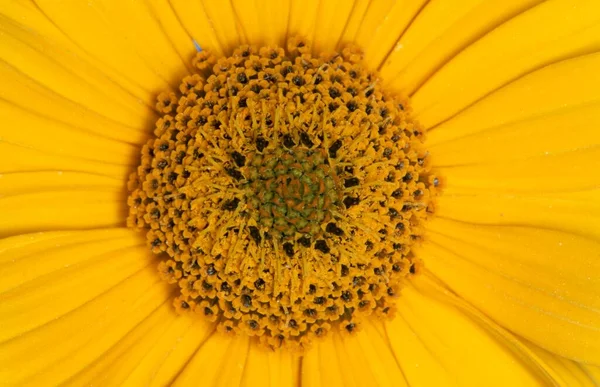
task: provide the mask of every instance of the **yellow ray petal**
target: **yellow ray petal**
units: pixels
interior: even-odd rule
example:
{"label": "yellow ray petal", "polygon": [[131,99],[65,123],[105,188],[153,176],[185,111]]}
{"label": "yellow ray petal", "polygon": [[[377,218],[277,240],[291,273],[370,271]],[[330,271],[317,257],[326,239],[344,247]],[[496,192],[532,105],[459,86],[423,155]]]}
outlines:
{"label": "yellow ray petal", "polygon": [[[600,363],[600,264],[596,258],[600,252],[600,244],[596,235],[595,239],[563,231],[564,227],[557,226],[557,232],[549,227],[521,226],[509,219],[506,224],[497,226],[484,226],[436,218],[428,224],[429,231],[426,242],[415,253],[425,261],[426,267],[462,297],[503,326],[550,351],[578,361]],[[485,205],[493,207],[494,203],[485,199]],[[576,218],[583,219],[588,214],[582,214]],[[529,206],[525,211],[531,213],[533,209]]]}
{"label": "yellow ray petal", "polygon": [[243,38],[240,33],[241,27],[236,24],[236,18],[233,6],[230,2],[225,2],[203,1],[192,2],[184,0],[173,0],[171,5],[176,14],[178,19],[191,37],[204,49],[209,49],[221,56],[230,53],[233,48],[239,45],[243,42]]}
{"label": "yellow ray petal", "polygon": [[572,198],[570,192],[552,196],[536,194],[520,195],[470,192],[466,193],[456,193],[448,192],[440,197],[437,203],[436,214],[442,217],[468,223],[483,225],[518,226],[565,231],[574,234],[596,239],[600,238],[600,190],[594,190],[589,193],[596,199],[592,201],[587,200],[583,201],[579,199],[579,194],[575,191]]}
{"label": "yellow ray petal", "polygon": [[[593,131],[595,115],[589,110],[600,101],[600,78],[597,73],[597,69],[600,65],[600,53],[581,56],[556,63],[522,77],[489,95],[456,116],[440,125],[428,134],[428,147],[440,154],[440,165],[448,164],[448,155],[462,140],[467,141],[485,136],[494,136],[496,131],[525,130],[526,124],[538,133],[544,130],[543,126],[551,123],[544,119],[562,119],[566,116],[575,118],[575,114],[581,114],[581,119],[592,119],[587,128],[582,122],[575,120],[569,132],[570,136],[565,136],[566,121],[562,123],[564,129],[559,130],[559,124],[546,130],[543,137],[548,138],[538,140],[556,142],[565,141],[569,144],[578,139],[585,138],[590,140],[587,144],[593,144],[597,139]],[[471,147],[461,149],[465,156],[457,155],[457,164],[467,162],[472,151],[478,156],[478,150]]]}
{"label": "yellow ray petal", "polygon": [[[10,295],[25,301],[38,297],[39,303],[33,309],[29,303],[9,302],[8,307],[22,308],[22,312],[11,311],[12,318],[21,317],[24,333],[0,344],[0,379],[9,384],[58,384],[66,380],[97,359],[106,351],[112,347],[163,303],[170,297],[166,287],[156,275],[156,261],[149,259],[144,249],[130,254],[122,249],[106,254],[96,255],[86,242],[73,245],[73,249],[65,249],[64,266],[51,275],[38,277],[36,286],[30,286],[30,291]],[[58,317],[35,329],[28,331],[29,309],[40,315],[30,317],[41,322],[47,318]],[[73,310],[59,317],[51,306],[64,312],[61,305],[68,305]],[[89,276],[89,280],[76,286],[78,273],[84,278]],[[33,282],[22,286],[29,287]],[[70,266],[70,260],[76,263]],[[87,255],[87,259],[79,257]]]}
{"label": "yellow ray petal", "polygon": [[371,1],[360,23],[353,41],[365,50],[365,60],[369,68],[378,69],[386,57],[396,44],[413,19],[427,2],[426,0],[386,0],[382,1]]}
{"label": "yellow ray petal", "polygon": [[252,346],[249,351],[243,378],[241,385],[245,387],[251,387],[259,385],[266,387],[289,387],[296,386],[299,377],[293,365],[298,362],[299,357],[287,351],[270,351],[263,348]]}
{"label": "yellow ray petal", "polygon": [[525,342],[525,344],[550,368],[560,377],[560,385],[590,387],[597,386],[597,381],[590,375],[589,375],[581,365],[573,361],[557,355],[553,354],[538,347],[533,344]]}
{"label": "yellow ray petal", "polygon": [[478,0],[460,1],[446,0],[429,1],[412,22],[409,29],[404,33],[385,60],[381,67],[381,75],[390,86],[410,94],[424,82],[447,61],[459,52],[505,21],[541,2],[543,0],[511,0],[499,2],[494,2]]}
{"label": "yellow ray petal", "polygon": [[29,232],[68,229],[86,229],[100,227],[118,226],[123,224],[126,214],[126,197],[121,190],[73,190],[63,189],[54,191],[29,193],[10,196],[0,198],[0,212],[2,216],[0,220],[0,236],[6,236]]}
{"label": "yellow ray petal", "polygon": [[135,155],[139,153],[138,148],[132,145],[85,132],[73,127],[40,116],[0,100],[0,119],[4,123],[0,130],[1,141],[46,152],[89,160],[115,164],[129,165]]}
{"label": "yellow ray petal", "polygon": [[446,120],[486,95],[513,80],[530,72],[552,63],[572,57],[594,52],[600,49],[600,20],[599,3],[594,0],[580,1],[575,8],[570,0],[549,0],[519,15],[500,26],[464,50],[445,65],[437,72],[413,95],[412,104],[418,119],[426,128],[430,128]]}
{"label": "yellow ray petal", "polygon": [[180,80],[186,72],[186,67],[179,55],[170,43],[160,25],[144,2],[115,3],[111,2],[73,3],[67,8],[53,1],[40,0],[36,3],[44,14],[80,48],[98,61],[147,92],[149,96],[170,87],[177,88]]}
{"label": "yellow ray petal", "polygon": [[600,384],[600,366],[594,366],[587,364],[580,364],[581,367],[595,384],[594,385],[596,386]]}
{"label": "yellow ray petal", "polygon": [[153,96],[141,86],[132,83],[101,61],[88,54],[85,50],[95,48],[91,43],[79,46],[59,29],[36,5],[31,2],[10,2],[5,4],[0,14],[3,38],[0,42],[0,58],[25,76],[59,96],[86,107],[91,111],[126,125],[137,127],[139,121],[153,113],[148,107],[154,105]]}
{"label": "yellow ray petal", "polygon": [[0,140],[0,154],[2,154],[4,162],[0,164],[0,173],[49,171],[48,170],[63,172],[69,171],[96,174],[118,179],[124,183],[131,172],[130,165],[119,165],[87,160],[79,158],[60,155],[50,152],[46,152],[29,148],[25,146],[4,142]]}
{"label": "yellow ray petal", "polygon": [[[302,357],[301,370],[300,376],[301,378],[300,384],[312,387],[324,386],[336,386],[357,385],[358,381],[353,380],[347,370],[348,365],[343,363],[343,360],[348,360],[347,355],[343,354],[334,342],[340,338],[329,337],[325,339],[315,342],[313,348]],[[334,331],[331,336],[338,334]]]}
{"label": "yellow ray petal", "polygon": [[[134,232],[126,229],[115,229],[80,231],[64,231],[27,234],[2,239],[0,246],[0,273],[2,280],[0,284],[0,293],[17,292],[17,287],[39,279],[52,279],[52,273],[73,265],[82,265],[99,255],[113,253],[120,248],[130,248],[143,246],[145,242],[143,234]],[[86,254],[79,254],[82,247],[91,250]],[[7,333],[3,331],[0,335]]]}
{"label": "yellow ray petal", "polygon": [[[355,42],[358,31],[361,27],[365,14],[371,5],[371,0],[355,0],[353,6],[352,10],[347,20],[346,25],[338,43],[342,45],[352,42]],[[374,3],[373,5],[378,4]]]}
{"label": "yellow ray petal", "polygon": [[[155,386],[171,385],[173,381],[189,361],[195,352],[214,331],[214,327],[196,316],[178,316],[172,326],[153,342],[151,347],[145,354],[142,347],[133,348],[129,353],[133,356],[143,356],[140,361],[134,364],[133,371],[127,377],[123,384],[134,386],[142,385]],[[170,305],[173,314],[172,304]]]}
{"label": "yellow ray petal", "polygon": [[[69,378],[65,384],[71,386],[94,385],[123,385],[128,376],[137,366],[147,353],[155,348],[156,342],[172,330],[173,326],[184,319],[178,318],[171,303],[167,302],[155,310],[128,333],[94,362],[84,368],[78,373]],[[154,370],[148,370],[148,378],[152,377]]]}
{"label": "yellow ray petal", "polygon": [[104,190],[108,189],[113,190],[122,190],[125,183],[121,180],[104,176],[78,172],[64,171],[38,171],[40,172],[18,173],[6,173],[1,175],[0,195],[4,196],[8,196],[17,194],[50,191],[61,188],[90,190],[95,189]]}
{"label": "yellow ray petal", "polygon": [[240,24],[247,41],[253,44],[260,45],[277,45],[281,47],[285,47],[285,41],[288,27],[288,23],[290,8],[290,2],[278,0],[234,0],[233,5],[235,13]]}
{"label": "yellow ray petal", "polygon": [[197,350],[189,362],[177,377],[174,382],[173,386],[187,386],[196,383],[201,380],[203,385],[208,386],[236,386],[240,384],[246,361],[249,343],[249,336],[230,336],[218,333],[208,338]]}
{"label": "yellow ray petal", "polygon": [[518,354],[513,352],[506,343],[498,339],[486,329],[454,307],[423,294],[411,286],[404,288],[398,303],[397,318],[385,324],[390,343],[409,385],[478,385],[483,384],[491,386],[522,385],[541,385],[542,381],[536,373],[536,369],[521,361]]}
{"label": "yellow ray petal", "polygon": [[317,12],[319,5],[319,0],[309,0],[301,2],[295,1],[290,1],[290,10],[288,23],[287,36],[290,37],[297,35],[306,37],[310,37],[314,36],[314,31],[316,26]]}
{"label": "yellow ray petal", "polygon": [[[504,192],[517,194],[521,192],[540,196],[545,192],[575,191],[592,190],[599,188],[600,172],[596,166],[600,156],[600,145],[592,148],[583,148],[576,151],[540,156],[518,160],[495,161],[487,163],[462,165],[436,168],[444,178],[447,183],[446,193],[466,193],[470,194],[482,191],[499,194]],[[505,151],[510,152],[510,147]]]}
{"label": "yellow ray petal", "polygon": [[311,37],[313,44],[313,52],[318,53],[325,52],[329,52],[334,50],[342,34],[354,5],[354,1],[340,0],[332,1],[320,1],[317,11],[314,31]]}
{"label": "yellow ray petal", "polygon": [[[359,386],[366,385],[389,386],[398,386],[409,385],[405,380],[405,376],[402,371],[402,364],[399,363],[387,339],[385,331],[381,326],[379,321],[369,321],[365,321],[361,331],[354,337],[344,338],[338,346],[338,350],[347,355],[350,360],[349,363],[354,365],[348,372]],[[365,378],[363,383],[363,376],[370,376],[370,378]]]}

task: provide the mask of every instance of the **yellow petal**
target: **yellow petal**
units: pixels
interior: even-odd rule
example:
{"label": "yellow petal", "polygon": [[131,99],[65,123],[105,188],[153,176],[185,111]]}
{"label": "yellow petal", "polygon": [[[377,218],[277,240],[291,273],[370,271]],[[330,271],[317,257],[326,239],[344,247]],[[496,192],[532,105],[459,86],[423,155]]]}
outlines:
{"label": "yellow petal", "polygon": [[[589,233],[569,231],[569,221],[575,226],[591,217],[585,210],[578,214],[572,209],[565,210],[563,219],[555,214],[549,215],[555,226],[546,221],[534,222],[534,215],[554,210],[558,205],[539,204],[539,210],[535,208],[538,202],[528,203],[508,203],[504,208],[525,213],[522,223],[506,211],[504,218],[496,216],[495,225],[492,214],[484,215],[487,226],[475,219],[461,221],[447,220],[439,217],[429,222],[426,242],[414,252],[425,261],[426,267],[458,294],[501,325],[547,350],[577,361],[600,363],[600,273],[598,227],[594,226]],[[475,201],[471,198],[465,206],[498,212],[497,202],[479,196]]]}
{"label": "yellow petal", "polygon": [[[17,287],[2,294],[2,320],[8,323],[2,325],[3,340],[0,344],[0,379],[10,385],[20,385],[59,384],[65,381],[98,359],[165,302],[170,303],[169,291],[156,274],[156,261],[149,258],[143,246],[133,247],[134,243],[141,244],[144,239],[130,231],[116,231],[84,231],[41,236],[32,234],[33,239],[47,245],[51,241],[65,244],[65,248],[57,247],[48,257],[51,263],[41,263],[45,268],[41,271],[34,266],[41,258],[39,248],[32,247],[35,242],[24,242],[25,237],[19,237],[15,240],[4,240],[5,244],[13,247],[3,251],[22,253],[18,260],[3,265],[23,265],[29,262],[30,270],[39,271],[32,277],[25,270],[12,275],[26,274],[30,277]],[[5,340],[17,333],[15,337]]]}
{"label": "yellow petal", "polygon": [[[144,88],[150,84],[139,85],[127,78],[130,74],[121,74],[123,68],[112,68],[104,60],[115,62],[118,67],[127,63],[126,57],[132,57],[132,51],[118,52],[117,48],[124,41],[118,36],[107,37],[103,34],[97,34],[94,38],[77,34],[66,35],[55,22],[44,14],[36,4],[23,2],[9,2],[1,10],[3,37],[0,41],[0,56],[8,65],[51,93],[85,107],[91,111],[127,126],[139,128],[139,124],[153,114],[149,107],[154,106],[154,91]],[[70,20],[72,29],[78,24],[92,28],[91,22],[82,21],[85,15],[77,11],[77,6],[61,8],[57,12],[57,18]],[[103,57],[93,56],[104,49],[108,50]],[[50,2],[50,10],[53,14],[56,3]],[[38,95],[38,91],[24,93],[24,95]],[[92,40],[80,42],[72,40],[81,38]],[[56,107],[57,101],[49,101],[51,107]],[[100,44],[102,37],[110,40]],[[97,15],[95,26],[102,18]],[[130,71],[132,77],[139,73],[135,71]],[[110,34],[111,28],[107,27],[105,32]],[[40,98],[30,101],[34,104]],[[28,101],[21,96],[20,101]],[[138,71],[143,77],[144,71]],[[111,51],[111,45],[115,50]]]}
{"label": "yellow petal", "polygon": [[[304,355],[302,359],[301,370],[301,380],[300,384],[312,387],[324,386],[337,386],[356,385],[364,379],[354,381],[347,370],[348,364],[343,363],[344,360],[349,360],[346,355],[337,348],[336,343],[339,339],[334,337],[338,332],[332,332],[330,337],[315,343],[312,349]],[[367,376],[366,372],[361,376]]]}
{"label": "yellow petal", "polygon": [[123,225],[126,215],[126,198],[121,190],[76,190],[62,189],[52,191],[28,193],[4,197],[0,197],[0,211],[3,215],[0,219],[0,236],[6,236],[29,232],[68,229],[87,229],[99,227],[107,227]]}
{"label": "yellow petal", "polygon": [[[178,88],[179,81],[187,72],[185,63],[170,43],[157,19],[152,15],[151,10],[144,2],[135,2],[117,3],[109,2],[73,3],[67,8],[53,1],[44,0],[36,2],[40,9],[53,23],[89,55],[127,80],[147,92],[150,97],[155,93],[170,88]],[[190,41],[190,51],[193,46]]]}
{"label": "yellow petal", "polygon": [[[544,154],[548,152],[567,150],[600,143],[597,131],[593,130],[598,119],[598,110],[596,106],[600,101],[600,78],[597,73],[597,69],[600,65],[600,52],[562,61],[533,72],[515,81],[492,93],[456,116],[440,125],[427,134],[428,147],[436,156],[436,165],[452,165]],[[514,152],[499,150],[506,147],[516,147]],[[533,142],[534,136],[540,137]],[[461,152],[456,152],[460,146]],[[589,125],[585,124],[589,119]]]}
{"label": "yellow petal", "polygon": [[0,178],[0,195],[5,196],[46,191],[52,191],[60,188],[92,190],[93,189],[104,190],[108,189],[115,190],[119,190],[123,188],[123,181],[110,177],[86,173],[66,171],[38,171],[40,172],[18,173],[10,173],[2,174]]}
{"label": "yellow petal", "polygon": [[413,95],[412,104],[418,119],[426,128],[430,128],[446,120],[494,90],[521,76],[554,62],[600,50],[600,20],[599,3],[594,0],[579,1],[575,7],[571,0],[552,0],[543,3],[519,15],[500,26],[464,50],[446,64],[430,78]]}
{"label": "yellow petal", "polygon": [[581,365],[573,361],[546,351],[530,343],[525,343],[545,364],[545,366],[551,369],[557,376],[561,380],[557,380],[559,385],[570,386],[586,386],[590,387],[597,386],[597,380],[586,372],[585,368]]}
{"label": "yellow petal", "polygon": [[246,362],[243,379],[241,385],[245,387],[251,387],[259,385],[266,387],[291,387],[297,385],[298,375],[293,364],[297,364],[300,360],[299,356],[294,355],[288,351],[272,351],[251,345]]}
{"label": "yellow petal", "polygon": [[354,2],[345,0],[335,0],[331,1],[320,1],[317,11],[314,31],[312,36],[310,37],[313,43],[313,51],[316,53],[327,52],[335,50],[346,25],[349,16],[354,6]]}
{"label": "yellow petal", "polygon": [[249,343],[249,336],[232,336],[216,333],[209,337],[197,350],[186,366],[175,379],[174,386],[185,386],[192,385],[201,381],[203,386],[235,386],[239,385],[242,377],[245,365]]}
{"label": "yellow petal", "polygon": [[314,32],[316,27],[317,13],[320,1],[318,0],[309,0],[305,1],[290,1],[290,8],[287,37],[296,36],[310,37],[314,36]]}
{"label": "yellow petal", "polygon": [[281,47],[285,47],[285,42],[288,26],[288,21],[290,9],[290,2],[278,0],[234,0],[233,3],[234,10],[241,25],[243,33],[247,40],[253,44],[260,45],[277,45]]}
{"label": "yellow petal", "polygon": [[381,67],[381,74],[384,80],[392,87],[411,94],[437,70],[455,55],[493,29],[516,15],[541,2],[543,0],[505,0],[501,2],[494,2],[478,0],[460,1],[442,0],[429,2],[418,14],[387,57]]}
{"label": "yellow petal", "polygon": [[386,324],[386,330],[391,346],[409,385],[425,386],[466,385],[479,385],[483,382],[486,386],[527,385],[542,385],[543,380],[534,366],[520,359],[523,354],[514,351],[509,343],[493,334],[487,327],[448,303],[443,302],[422,291],[421,287],[430,288],[426,279],[418,279],[419,291],[410,285],[401,291],[396,318]]}
{"label": "yellow petal", "polygon": [[230,53],[232,49],[239,45],[243,42],[242,27],[237,25],[237,19],[232,4],[228,2],[202,1],[192,2],[185,0],[174,0],[171,4],[180,22],[192,38],[204,49],[209,49],[221,56]]}

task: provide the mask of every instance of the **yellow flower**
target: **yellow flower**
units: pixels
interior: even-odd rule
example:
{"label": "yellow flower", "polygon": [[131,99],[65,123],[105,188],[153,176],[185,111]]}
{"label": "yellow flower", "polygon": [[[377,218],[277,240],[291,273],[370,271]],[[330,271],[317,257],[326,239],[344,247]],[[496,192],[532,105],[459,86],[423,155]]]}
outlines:
{"label": "yellow flower", "polygon": [[[350,385],[596,385],[600,383],[600,42],[600,4],[595,0],[466,0],[276,1],[109,1],[63,2],[45,0],[3,2],[0,11],[0,161],[0,337],[0,382],[9,385],[221,385],[225,386]],[[423,262],[415,276],[405,269],[394,319],[364,318],[361,330],[348,335],[335,328],[300,353],[284,349],[267,350],[246,334],[226,335],[209,319],[175,312],[172,299],[201,292],[203,284],[184,284],[180,292],[160,278],[172,276],[171,282],[182,281],[181,262],[164,260],[148,251],[154,240],[125,226],[129,211],[127,181],[140,163],[140,151],[164,116],[156,110],[156,97],[163,91],[179,91],[180,81],[194,72],[196,45],[222,59],[244,44],[286,46],[289,37],[298,35],[313,41],[313,54],[333,52],[352,42],[363,49],[367,68],[380,71],[382,89],[408,94],[412,117],[426,130],[427,168],[442,182],[431,219],[421,222],[424,233],[410,250],[410,262]],[[246,198],[260,212],[263,202],[247,196],[229,197],[223,205],[234,210]],[[280,222],[284,235],[291,219],[259,216],[255,226]],[[324,157],[302,150],[296,155],[312,165],[322,166]],[[204,299],[190,307],[219,313],[219,308]],[[236,173],[264,173],[263,158],[256,156],[256,168]],[[335,218],[335,208],[324,202],[315,207]],[[230,237],[218,246],[225,252],[238,242]],[[312,195],[321,194],[315,180],[306,184]],[[195,228],[214,220],[195,217]],[[237,319],[253,327],[254,321],[246,314]],[[323,178],[324,186],[337,184],[333,178]],[[379,180],[387,178],[379,169],[372,174]],[[363,223],[366,229],[378,223],[372,219]],[[298,230],[315,226],[310,222],[299,225]],[[142,166],[154,156],[143,154]],[[170,103],[165,93],[160,106]],[[189,261],[186,271],[197,270]]]}

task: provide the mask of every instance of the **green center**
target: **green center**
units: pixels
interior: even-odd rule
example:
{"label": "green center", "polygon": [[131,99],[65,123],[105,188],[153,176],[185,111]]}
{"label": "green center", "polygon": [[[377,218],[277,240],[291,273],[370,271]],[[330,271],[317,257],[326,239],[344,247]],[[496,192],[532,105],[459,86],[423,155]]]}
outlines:
{"label": "green center", "polygon": [[270,230],[271,236],[284,241],[301,235],[309,240],[323,233],[322,225],[327,224],[333,217],[333,213],[340,204],[340,192],[335,172],[331,166],[325,152],[298,148],[291,150],[278,148],[262,153],[255,153],[248,164],[244,175],[248,177],[248,182],[244,184],[250,216],[260,225]]}

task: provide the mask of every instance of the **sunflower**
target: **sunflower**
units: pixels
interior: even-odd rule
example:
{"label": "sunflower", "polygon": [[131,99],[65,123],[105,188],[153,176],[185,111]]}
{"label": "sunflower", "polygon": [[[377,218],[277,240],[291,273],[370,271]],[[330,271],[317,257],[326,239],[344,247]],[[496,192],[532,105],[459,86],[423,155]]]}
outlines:
{"label": "sunflower", "polygon": [[0,174],[0,380],[7,385],[307,385],[599,385],[600,377],[600,5],[596,0],[406,1],[112,1],[65,2],[41,1],[5,1],[0,10],[1,97]]}

